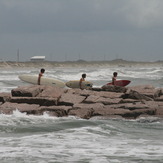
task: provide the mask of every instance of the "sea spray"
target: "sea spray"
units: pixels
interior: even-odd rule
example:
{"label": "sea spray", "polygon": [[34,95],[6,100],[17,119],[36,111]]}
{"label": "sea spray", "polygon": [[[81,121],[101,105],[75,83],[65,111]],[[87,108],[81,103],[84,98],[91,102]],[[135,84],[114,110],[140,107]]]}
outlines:
{"label": "sea spray", "polygon": [[[29,115],[20,112],[16,110],[12,115],[8,115],[0,114],[0,163],[25,163],[30,162],[32,163],[37,162],[41,163],[64,162],[83,162],[87,163],[89,162],[93,163],[100,162],[111,162],[115,163],[124,162],[136,163],[134,162],[157,163],[161,163],[163,159],[163,123],[162,119],[153,117],[145,117],[135,120],[113,119],[101,119],[93,118],[89,120],[85,120],[71,116],[72,117],[60,117],[62,118],[52,117],[45,113],[39,116]],[[90,80],[96,86],[101,86],[109,81],[114,71],[118,71],[118,79],[128,79],[132,81],[130,85],[149,84],[153,85],[156,87],[163,87],[162,82],[162,78],[163,74],[162,67],[158,66],[131,66],[120,67],[115,65],[115,66],[96,67],[92,68],[86,67],[80,69],[72,67],[66,68],[50,68],[46,67],[46,71],[45,75],[57,78],[65,81],[78,79],[84,71],[88,74],[86,80]],[[36,74],[39,72],[39,68],[34,68],[30,66],[29,68],[24,67],[24,68],[1,69],[0,90],[2,92],[9,92],[14,88],[19,86],[29,84],[22,81],[18,78],[18,75],[25,74]]]}

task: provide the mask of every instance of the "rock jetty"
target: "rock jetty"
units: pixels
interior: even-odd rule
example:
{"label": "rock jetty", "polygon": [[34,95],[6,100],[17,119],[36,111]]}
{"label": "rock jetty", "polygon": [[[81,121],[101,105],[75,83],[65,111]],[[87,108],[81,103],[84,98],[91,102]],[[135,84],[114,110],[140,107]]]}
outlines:
{"label": "rock jetty", "polygon": [[150,85],[137,86],[131,87],[105,86],[101,88],[93,88],[90,90],[72,89],[68,89],[49,86],[30,85],[28,86],[21,86],[10,91],[10,93],[0,93],[0,114],[12,114],[14,110],[18,110],[21,112],[26,112],[26,114],[41,115],[45,112],[51,116],[61,117],[66,116],[74,116],[85,119],[89,119],[95,117],[102,118],[100,117],[113,118],[120,118],[135,119],[140,117],[145,116],[163,117],[163,88],[155,88]]}

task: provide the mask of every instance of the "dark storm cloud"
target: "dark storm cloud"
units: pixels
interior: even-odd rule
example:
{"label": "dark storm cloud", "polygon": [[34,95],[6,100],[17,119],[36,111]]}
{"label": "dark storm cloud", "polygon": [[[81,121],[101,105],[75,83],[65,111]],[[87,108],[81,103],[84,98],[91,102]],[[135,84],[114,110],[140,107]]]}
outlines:
{"label": "dark storm cloud", "polygon": [[[120,30],[125,28],[127,29],[134,26],[138,26],[142,27],[151,23],[152,23],[152,20],[145,20],[149,18],[152,19],[149,14],[152,14],[150,8],[147,4],[143,4],[146,6],[138,6],[137,3],[132,3],[126,0],[121,1],[105,0],[100,1],[94,0],[43,0],[39,0],[31,1],[33,0],[25,1],[16,0],[10,1],[1,1],[1,11],[1,26],[4,31],[8,32],[12,31],[23,32],[38,32],[43,31],[43,32],[51,30],[56,31],[82,31],[103,30],[118,29]],[[159,5],[155,7],[158,10]]]}
{"label": "dark storm cloud", "polygon": [[163,23],[162,17],[163,13],[163,0],[118,0],[120,1],[112,0],[0,0],[0,33],[1,37],[0,54],[6,54],[10,55],[11,52],[20,46],[28,58],[32,55],[39,53],[38,55],[43,55],[47,52],[53,54],[55,49],[56,58],[61,54],[65,55],[65,53],[72,54],[71,59],[80,53],[85,57],[89,55],[98,58],[99,53],[104,55],[109,53],[111,60],[116,55],[123,58],[137,59],[135,55],[139,55],[144,59],[152,53],[156,53],[158,59],[162,59],[161,55],[163,50],[160,42],[163,41],[160,37],[163,31],[162,29]]}

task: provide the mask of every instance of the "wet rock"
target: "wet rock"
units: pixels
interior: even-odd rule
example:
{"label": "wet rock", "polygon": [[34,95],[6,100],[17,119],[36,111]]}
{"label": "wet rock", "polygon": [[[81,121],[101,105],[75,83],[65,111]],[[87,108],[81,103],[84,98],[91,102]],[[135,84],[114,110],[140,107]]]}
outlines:
{"label": "wet rock", "polygon": [[121,97],[124,93],[113,92],[105,91],[97,92],[93,91],[93,95],[95,95],[101,97],[114,99],[115,98],[121,98]]}
{"label": "wet rock", "polygon": [[69,89],[68,88],[67,93],[76,95],[85,96],[86,97],[94,93],[90,90],[84,89],[83,90],[79,89]]}
{"label": "wet rock", "polygon": [[114,115],[118,116],[122,116],[130,112],[130,110],[125,109],[127,110],[120,108],[113,108],[112,106],[106,105],[108,106],[105,106],[101,108],[95,107],[97,108],[92,109],[95,111],[93,111],[93,115],[91,116],[104,116],[109,117]]}
{"label": "wet rock", "polygon": [[136,86],[129,88],[133,91],[139,92],[139,94],[152,98],[152,99],[158,97],[160,93],[160,90],[156,89],[154,89],[156,88],[151,85],[142,85],[140,86]]}
{"label": "wet rock", "polygon": [[2,102],[2,103],[10,101],[11,97],[11,93],[0,93],[0,102]]}
{"label": "wet rock", "polygon": [[147,105],[140,102],[136,102],[138,103],[126,103],[122,108],[130,110],[137,110],[143,109],[147,109],[151,108]]}
{"label": "wet rock", "polygon": [[162,117],[163,119],[163,102],[159,101],[155,101],[154,103],[145,102],[151,107],[149,108],[152,108],[156,110],[155,115],[159,117]]}
{"label": "wet rock", "polygon": [[84,101],[85,97],[83,96],[81,96],[77,94],[65,93],[66,94],[62,94],[61,98],[59,100],[58,105],[73,106],[74,104],[81,103]]}
{"label": "wet rock", "polygon": [[96,102],[100,97],[99,96],[91,95],[87,97],[83,102],[84,103],[90,104],[95,103],[96,103]]}
{"label": "wet rock", "polygon": [[122,100],[119,98],[112,98],[114,99],[110,98],[106,98],[94,95],[91,95],[89,96],[82,102],[85,103],[89,104],[94,103],[101,103],[105,105],[109,105],[118,103]]}
{"label": "wet rock", "polygon": [[[158,108],[161,103],[161,101],[159,105],[159,102],[155,101],[143,101],[144,104],[150,108]],[[163,104],[163,103],[162,102],[162,104]]]}
{"label": "wet rock", "polygon": [[14,112],[12,111],[19,110],[21,112],[26,112],[28,114],[38,114],[36,115],[40,114],[39,105],[31,104],[32,105],[28,104],[23,104],[13,103],[8,102],[4,103],[4,104],[0,106],[0,113],[7,114],[11,114]]}
{"label": "wet rock", "polygon": [[159,97],[155,98],[155,101],[162,101],[163,103],[163,95],[162,95]]}
{"label": "wet rock", "polygon": [[95,91],[105,91],[101,88],[97,87],[94,87],[90,90]]}
{"label": "wet rock", "polygon": [[142,108],[140,110],[140,108],[138,109],[134,108],[136,109],[132,109],[129,107],[118,107],[118,108],[112,105],[113,106],[106,105],[108,106],[106,106],[103,108],[95,108],[94,111],[94,116],[108,116],[115,115],[120,116],[124,118],[134,118],[134,119],[140,116],[141,115],[146,115],[144,114],[151,115],[155,115],[156,111],[157,110],[152,108],[148,109],[150,108],[146,109]]}
{"label": "wet rock", "polygon": [[149,116],[157,114],[156,113],[156,109],[142,109],[140,110],[136,110],[123,114],[122,117],[127,118],[132,118],[136,119],[138,117],[143,114],[143,115],[147,114],[145,115],[151,115]]}
{"label": "wet rock", "polygon": [[101,103],[105,105],[109,105],[116,104],[120,103],[121,99],[119,98],[113,98],[115,99],[101,97],[95,102],[97,103]]}
{"label": "wet rock", "polygon": [[161,89],[156,89],[155,93],[154,94],[154,99],[155,99],[161,96],[162,94],[163,96],[163,90]]}
{"label": "wet rock", "polygon": [[123,95],[122,96],[123,99],[127,98],[132,99],[143,100],[152,101],[153,99],[149,97],[144,95],[145,94],[141,94],[138,92],[133,90],[129,90],[129,92],[127,92]]}
{"label": "wet rock", "polygon": [[75,104],[71,110],[69,110],[68,115],[71,115],[86,119],[87,119],[91,118],[94,114],[94,110],[97,108],[102,108],[105,106],[102,104],[87,104],[81,103],[83,104]]}
{"label": "wet rock", "polygon": [[72,109],[72,107],[70,106],[52,106],[46,107],[48,106],[43,106],[39,108],[44,112],[45,112],[51,116],[61,117],[66,116],[68,115],[68,111]]}
{"label": "wet rock", "polygon": [[38,94],[37,97],[47,97],[56,98],[60,98],[63,93],[67,92],[66,88],[65,90],[61,88],[57,87],[49,86],[45,86],[43,90],[42,89],[41,93]]}
{"label": "wet rock", "polygon": [[122,100],[118,103],[131,103],[136,104],[134,103],[139,102],[139,100],[135,99],[131,99],[127,98],[125,99],[120,99]]}
{"label": "wet rock", "polygon": [[36,97],[39,93],[43,91],[44,87],[45,86],[34,85],[29,86],[19,87],[11,90],[11,92],[12,96],[17,97]]}
{"label": "wet rock", "polygon": [[104,107],[104,105],[99,103],[93,104],[89,104],[82,103],[78,104],[75,104],[72,109],[79,109],[88,108],[86,109],[90,108],[88,109],[102,108]]}
{"label": "wet rock", "polygon": [[85,119],[90,119],[92,117],[93,113],[93,109],[91,108],[81,108],[83,109],[78,108],[74,108],[70,110],[68,115],[79,117]]}
{"label": "wet rock", "polygon": [[19,87],[12,90],[11,94],[7,93],[0,93],[0,112],[6,114],[12,114],[13,111],[17,109],[21,112],[26,112],[29,114],[41,115],[45,112],[52,116],[62,117],[71,115],[87,119],[94,117],[112,117],[133,118],[137,118],[143,115],[163,117],[163,89],[156,89],[151,86],[145,86],[125,88],[121,88],[114,86],[107,86],[105,90],[101,88],[89,90],[73,89],[66,89],[48,86],[42,86],[35,85],[31,86]]}
{"label": "wet rock", "polygon": [[156,109],[156,113],[154,113],[158,116],[163,118],[163,106],[160,107],[160,106]]}
{"label": "wet rock", "polygon": [[138,92],[144,92],[145,91],[149,92],[149,90],[153,90],[156,88],[152,85],[138,85],[136,86],[128,87],[128,89],[131,89]]}
{"label": "wet rock", "polygon": [[10,102],[17,103],[22,103],[33,104],[37,104],[41,106],[46,106],[57,105],[58,103],[58,99],[56,98],[50,98],[46,97],[48,98],[40,97],[12,97],[10,101]]}
{"label": "wet rock", "polygon": [[119,86],[109,85],[106,85],[102,86],[102,91],[106,91],[115,92],[122,92],[123,93],[127,91],[127,89],[128,88]]}

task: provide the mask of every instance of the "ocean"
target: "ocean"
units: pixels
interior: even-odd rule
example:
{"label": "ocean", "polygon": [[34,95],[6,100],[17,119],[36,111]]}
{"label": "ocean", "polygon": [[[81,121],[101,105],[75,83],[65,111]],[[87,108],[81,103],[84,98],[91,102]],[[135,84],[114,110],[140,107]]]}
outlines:
{"label": "ocean", "polygon": [[[27,115],[16,110],[12,115],[8,115],[0,114],[0,163],[66,163],[118,163],[163,163],[163,119],[154,117],[142,117],[136,120],[116,119],[100,119],[94,118],[87,120],[76,117],[66,117],[62,118],[52,117],[46,114],[39,116],[31,115]],[[114,71],[118,72],[118,79],[123,79],[132,80],[129,86],[144,85],[152,85],[157,88],[163,88],[163,65],[136,65],[129,65],[101,66],[91,67],[93,66],[69,67],[61,67],[47,68],[46,66],[45,76],[57,78],[65,82],[71,80],[76,80],[80,79],[82,73],[86,73],[87,77],[86,80],[92,81],[95,87],[99,87],[111,81],[112,75]],[[9,92],[18,86],[29,85],[18,78],[19,75],[26,74],[38,74],[40,69],[32,67],[23,67],[9,68],[0,68],[0,92]]]}

